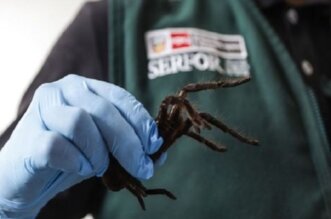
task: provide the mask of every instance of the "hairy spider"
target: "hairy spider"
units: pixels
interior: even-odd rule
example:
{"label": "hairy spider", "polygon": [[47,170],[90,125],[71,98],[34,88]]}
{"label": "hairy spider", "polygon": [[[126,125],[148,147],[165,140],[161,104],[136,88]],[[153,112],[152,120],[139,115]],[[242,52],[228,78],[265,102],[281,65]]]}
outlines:
{"label": "hairy spider", "polygon": [[[257,145],[258,141],[245,136],[228,126],[208,113],[198,112],[190,103],[186,98],[188,93],[211,89],[234,87],[250,80],[247,76],[243,78],[233,79],[199,83],[194,83],[186,85],[179,91],[177,95],[168,96],[162,101],[158,115],[156,120],[160,133],[164,140],[163,144],[158,151],[151,155],[150,156],[153,161],[155,161],[179,138],[184,135],[188,136],[214,150],[220,152],[226,151],[226,146],[207,139],[200,135],[200,130],[205,129],[209,130],[214,126],[223,131],[231,135],[242,142],[253,145]],[[149,195],[153,195],[158,194],[165,195],[172,199],[176,199],[176,197],[170,192],[165,189],[158,188],[156,189],[146,189],[141,182],[129,174],[118,162],[113,156],[111,156],[109,166],[103,177],[103,181],[108,188],[113,191],[117,191],[126,188],[137,198],[143,210],[145,210],[145,206],[143,198]]]}

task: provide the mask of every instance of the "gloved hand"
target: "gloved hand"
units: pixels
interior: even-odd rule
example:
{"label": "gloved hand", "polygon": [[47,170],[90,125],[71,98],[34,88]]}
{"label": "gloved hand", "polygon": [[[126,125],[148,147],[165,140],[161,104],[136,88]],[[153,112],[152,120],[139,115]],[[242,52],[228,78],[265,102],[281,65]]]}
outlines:
{"label": "gloved hand", "polygon": [[162,139],[158,135],[157,127],[153,119],[139,102],[124,89],[111,84],[74,75],[70,75],[56,82],[42,85],[36,92],[32,101],[27,111],[17,126],[12,135],[0,153],[0,218],[34,218],[46,203],[59,192],[83,180],[93,176],[102,176],[109,164],[109,152],[113,154],[124,168],[134,176],[140,179],[149,179],[153,174],[153,163],[147,154],[155,152],[162,143]]}

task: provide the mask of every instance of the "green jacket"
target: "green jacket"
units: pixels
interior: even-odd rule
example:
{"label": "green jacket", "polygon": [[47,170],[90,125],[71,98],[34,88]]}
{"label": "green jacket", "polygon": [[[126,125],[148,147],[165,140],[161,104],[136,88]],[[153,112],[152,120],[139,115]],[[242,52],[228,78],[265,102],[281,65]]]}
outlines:
{"label": "green jacket", "polygon": [[108,195],[101,218],[125,219],[132,218],[187,218],[191,219],[212,218],[246,219],[295,218],[302,219],[331,218],[331,199],[330,150],[315,98],[311,90],[304,84],[296,67],[285,48],[252,1],[240,0],[112,0],[109,5],[110,45],[109,52],[110,80],[126,88],[142,101],[153,115],[157,114],[159,104],[165,96],[173,94],[188,83],[222,79],[226,76],[250,75],[253,79],[248,83],[235,88],[200,92],[189,96],[190,101],[202,111],[208,112],[220,118],[230,126],[260,140],[260,147],[247,146],[230,136],[215,130],[206,136],[228,146],[228,152],[221,154],[213,152],[195,141],[186,137],[181,138],[168,152],[168,158],[165,165],[157,169],[152,180],[143,183],[149,188],[158,187],[167,188],[177,196],[178,200],[174,201],[162,196],[151,196],[145,199],[147,210],[142,211],[135,197],[125,190]]}

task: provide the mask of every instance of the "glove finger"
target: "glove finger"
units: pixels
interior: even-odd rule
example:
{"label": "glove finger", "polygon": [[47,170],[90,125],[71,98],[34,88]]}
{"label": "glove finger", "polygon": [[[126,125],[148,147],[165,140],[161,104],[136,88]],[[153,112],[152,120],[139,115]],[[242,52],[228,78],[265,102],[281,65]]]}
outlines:
{"label": "glove finger", "polygon": [[48,131],[44,131],[39,134],[37,143],[34,154],[33,152],[31,156],[25,159],[25,166],[29,172],[33,172],[37,170],[42,170],[46,168],[50,168],[59,170],[67,172],[74,172],[80,175],[85,176],[90,175],[94,172],[89,162],[77,148],[66,139],[62,136],[54,132]]}
{"label": "glove finger", "polygon": [[131,125],[141,141],[142,144],[146,153],[151,154],[158,150],[163,142],[162,138],[159,135],[156,123],[141,103],[137,101],[135,97],[125,90],[113,84],[101,81],[79,77],[79,80],[69,78],[66,82],[67,86],[72,86],[72,80],[79,81],[80,85],[84,83],[85,88],[90,90],[90,91],[112,103],[118,110],[128,123]]}
{"label": "glove finger", "polygon": [[[62,83],[60,84],[65,101],[70,105],[82,108],[91,115],[95,123],[99,129],[108,146],[109,150],[126,170],[130,172],[133,176],[144,179],[150,178],[153,174],[153,163],[149,156],[144,152],[142,144],[136,133],[129,123],[124,119],[122,115],[112,103],[101,97],[91,92],[87,87],[84,81],[77,82],[76,80],[72,80],[71,86],[67,86]],[[126,101],[125,99],[121,101]]]}
{"label": "glove finger", "polygon": [[122,88],[115,85],[104,82],[91,79],[88,79],[87,82],[88,88],[98,95],[104,98],[113,103],[123,116],[131,125],[134,129],[141,140],[144,147],[147,153],[151,154],[157,151],[162,143],[162,139],[159,135],[156,123],[141,103],[132,95],[128,92]]}
{"label": "glove finger", "polygon": [[72,107],[63,105],[56,106],[44,108],[40,108],[41,117],[45,125],[48,129],[61,134],[62,135],[73,143],[81,153],[90,163],[97,176],[101,176],[106,170],[108,166],[109,162],[108,150],[107,149],[99,131],[93,120],[89,114],[83,110],[76,107]]}
{"label": "glove finger", "polygon": [[[152,154],[156,152],[160,147],[163,143],[163,139],[160,136],[158,132],[158,128],[154,120],[147,111],[141,103],[132,95],[124,89],[115,85],[101,81],[96,80],[92,79],[87,79],[87,85],[90,90],[96,94],[106,99],[115,105],[115,106],[123,116],[134,129],[140,139],[147,154]],[[165,152],[163,156],[157,161],[157,165],[163,165],[167,157]]]}

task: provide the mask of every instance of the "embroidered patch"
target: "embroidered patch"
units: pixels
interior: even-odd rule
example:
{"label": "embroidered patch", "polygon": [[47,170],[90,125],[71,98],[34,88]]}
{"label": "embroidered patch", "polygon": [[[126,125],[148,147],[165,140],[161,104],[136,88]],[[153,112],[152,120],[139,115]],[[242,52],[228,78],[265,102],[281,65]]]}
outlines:
{"label": "embroidered patch", "polygon": [[205,71],[215,71],[221,74],[229,76],[249,76],[249,66],[247,60],[247,52],[244,38],[240,35],[221,34],[200,29],[194,28],[168,28],[158,30],[148,31],[145,36],[147,48],[148,64],[148,78],[151,79],[171,74],[175,74],[181,72],[186,72],[194,70]]}

